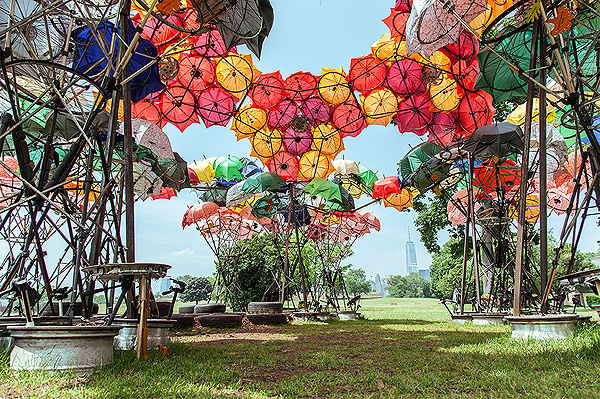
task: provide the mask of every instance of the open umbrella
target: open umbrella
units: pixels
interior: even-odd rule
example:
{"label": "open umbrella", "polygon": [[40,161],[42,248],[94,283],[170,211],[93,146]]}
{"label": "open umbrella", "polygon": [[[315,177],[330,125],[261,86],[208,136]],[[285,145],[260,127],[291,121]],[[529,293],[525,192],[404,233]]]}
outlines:
{"label": "open umbrella", "polygon": [[391,38],[399,38],[405,41],[406,24],[411,13],[404,11],[399,11],[391,8],[391,14],[383,20],[390,30]]}
{"label": "open umbrella", "polygon": [[386,126],[391,120],[398,110],[398,100],[394,93],[390,90],[385,88],[374,90],[364,97],[362,104],[364,112],[366,116],[367,123],[370,125],[381,125]]}
{"label": "open umbrella", "polygon": [[167,122],[164,118],[160,109],[160,104],[148,99],[144,99],[132,105],[132,118],[143,119],[147,120],[157,125],[161,128],[165,126]]}
{"label": "open umbrella", "polygon": [[204,91],[198,96],[197,104],[197,111],[207,127],[214,125],[225,126],[234,114],[234,98],[216,86],[212,86],[212,87]]}
{"label": "open umbrella", "polygon": [[342,137],[348,137],[346,136],[356,137],[367,125],[366,120],[360,108],[355,104],[351,102],[347,102],[334,108],[332,115],[332,124],[339,130]]}
{"label": "open umbrella", "polygon": [[265,110],[247,105],[235,114],[231,128],[233,130],[237,132],[236,136],[239,139],[243,137],[250,137],[265,127],[267,123],[268,114]]}
{"label": "open umbrella", "polygon": [[390,176],[378,180],[373,183],[373,187],[372,198],[376,199],[379,198],[386,198],[395,193],[400,193],[401,190],[397,176]]}
{"label": "open umbrella", "polygon": [[[158,158],[168,158],[175,159],[168,136],[157,126],[151,122],[141,119],[132,119],[131,122],[133,136],[136,143],[151,150],[154,155]],[[123,130],[121,126],[119,130]]]}
{"label": "open umbrella", "polygon": [[322,196],[325,200],[329,201],[336,200],[340,202],[342,201],[341,193],[339,185],[332,182],[332,181],[320,178],[315,178],[306,185],[302,190],[306,192],[312,196],[318,195]]}
{"label": "open umbrella", "polygon": [[344,103],[350,98],[351,94],[350,86],[346,78],[346,75],[342,68],[336,69],[323,68],[321,75],[318,82],[318,92],[321,98],[331,105],[338,105]]}
{"label": "open umbrella", "polygon": [[248,200],[255,194],[249,193],[243,190],[243,186],[245,183],[245,181],[240,181],[228,189],[226,196],[226,206],[233,207]]}
{"label": "open umbrella", "polygon": [[435,143],[427,142],[423,142],[409,151],[401,161],[400,164],[400,171],[403,178],[407,177],[419,168],[422,164],[430,159],[444,149]]}
{"label": "open umbrella", "polygon": [[181,85],[175,84],[164,91],[160,98],[161,98],[161,112],[166,120],[176,126],[182,132],[193,123],[197,123],[198,119],[195,112],[196,104],[195,96],[191,90]]}
{"label": "open umbrella", "polygon": [[502,122],[483,126],[476,129],[470,137],[466,139],[463,145],[463,149],[475,156],[482,155],[494,155],[500,158],[505,156],[513,152],[522,150],[523,146],[523,142],[522,138],[523,134],[521,128],[508,122]]}
{"label": "open umbrella", "polygon": [[424,94],[415,94],[402,101],[401,101],[398,108],[398,112],[394,115],[394,119],[397,123],[400,132],[413,132],[421,135],[425,133],[424,128],[426,128],[432,120],[434,116],[433,112],[430,111],[430,101]]}
{"label": "open umbrella", "polygon": [[201,220],[207,219],[218,211],[219,207],[218,205],[212,202],[203,202],[187,209],[185,213],[184,213],[182,225],[184,227],[188,226]]}
{"label": "open umbrella", "polygon": [[422,66],[415,60],[407,58],[396,61],[390,67],[384,85],[392,90],[397,94],[401,96],[407,96],[414,93],[421,92],[425,92],[427,87],[423,79],[422,72]]}
{"label": "open umbrella", "polygon": [[253,81],[260,73],[254,66],[250,55],[230,54],[218,60],[216,67],[216,77],[217,81],[222,88],[237,98],[241,98],[245,92],[249,89]]}
{"label": "open umbrella", "polygon": [[215,68],[210,59],[202,56],[196,56],[186,53],[181,53],[179,56],[179,63],[177,77],[181,85],[196,92],[204,90],[211,86],[215,78]]}
{"label": "open umbrella", "polygon": [[374,182],[378,180],[378,178],[375,172],[359,164],[358,166],[359,176],[361,181],[365,186],[371,190],[373,189],[373,186]]}
{"label": "open umbrella", "polygon": [[366,93],[380,86],[384,82],[387,73],[387,69],[384,63],[371,55],[367,55],[362,57],[352,59],[348,77],[350,83],[354,89],[364,93]]}
{"label": "open umbrella", "polygon": [[413,193],[410,189],[404,188],[398,193],[393,193],[388,196],[384,198],[384,207],[393,207],[400,211],[404,208],[412,207],[413,205],[412,203]]}
{"label": "open umbrella", "polygon": [[449,144],[458,140],[458,136],[456,132],[457,128],[457,122],[453,114],[441,113],[436,113],[432,122],[427,130],[429,134],[428,141],[435,143],[443,147],[447,146]]}
{"label": "open umbrella", "polygon": [[189,165],[189,167],[196,175],[200,182],[207,183],[211,182],[215,176],[215,171],[214,171],[212,162],[206,160],[201,161],[196,161]]}
{"label": "open umbrella", "polygon": [[243,167],[237,158],[231,157],[230,156],[215,163],[215,167],[214,168],[215,172],[215,176],[223,178],[227,181],[231,181],[234,179],[243,179],[243,175],[238,171]]}
{"label": "open umbrella", "polygon": [[265,173],[256,174],[249,178],[245,180],[243,185],[241,189],[249,193],[258,193],[263,192],[269,190],[277,190],[286,185],[284,181],[280,176],[275,173],[269,172],[263,172]]}
{"label": "open umbrella", "polygon": [[431,108],[436,111],[443,112],[449,112],[454,110],[458,107],[460,100],[458,92],[458,85],[456,80],[445,75],[444,76],[439,84],[429,84],[429,96],[431,103]]}
{"label": "open umbrella", "polygon": [[269,118],[268,122],[269,126],[276,128],[282,128],[290,124],[290,123],[294,117],[298,112],[298,108],[296,104],[292,101],[288,99],[283,99],[279,104],[276,109],[270,110],[269,114]]}
{"label": "open umbrella", "polygon": [[284,181],[296,180],[299,169],[299,164],[297,158],[285,151],[281,151],[274,155],[274,156],[266,165],[270,172],[274,173],[280,176]]}
{"label": "open umbrella", "polygon": [[301,155],[310,149],[312,143],[312,139],[310,131],[306,130],[302,131],[297,131],[291,126],[287,128],[283,137],[283,144],[286,150],[290,153],[294,155]]}
{"label": "open umbrella", "polygon": [[332,163],[335,169],[335,173],[346,175],[351,174],[359,174],[358,167],[355,161],[343,159],[339,160],[340,159],[332,161]]}
{"label": "open umbrella", "polygon": [[250,96],[255,106],[265,109],[271,108],[277,105],[282,100],[284,83],[280,71],[270,73],[261,75],[257,77],[250,92]]}
{"label": "open umbrella", "polygon": [[492,104],[492,97],[486,92],[480,89],[479,91],[465,95],[461,100],[458,110],[460,133],[469,136],[479,128],[479,127],[491,124],[495,109]]}
{"label": "open umbrella", "polygon": [[294,101],[306,100],[307,99],[315,94],[318,82],[317,77],[307,72],[296,72],[285,79],[285,96]]}
{"label": "open umbrella", "polygon": [[209,57],[218,57],[223,55],[227,53],[227,49],[220,34],[217,30],[210,30],[198,36],[192,36],[193,45],[192,50],[196,53],[202,56]]}
{"label": "open umbrella", "polygon": [[311,180],[315,178],[325,178],[333,171],[333,167],[331,163],[331,159],[327,156],[317,151],[310,151],[303,154],[299,162],[299,168],[298,177],[304,180]]}
{"label": "open umbrella", "polygon": [[321,123],[325,123],[329,121],[330,117],[330,110],[328,105],[324,101],[317,97],[311,97],[301,102],[301,110],[303,115],[310,120],[314,122]]}
{"label": "open umbrella", "polygon": [[283,135],[279,129],[263,129],[254,135],[252,139],[252,152],[257,156],[264,159],[268,159],[272,157],[283,148]]}
{"label": "open umbrella", "polygon": [[322,124],[314,128],[312,141],[314,149],[326,155],[334,156],[344,148],[340,132],[329,124]]}

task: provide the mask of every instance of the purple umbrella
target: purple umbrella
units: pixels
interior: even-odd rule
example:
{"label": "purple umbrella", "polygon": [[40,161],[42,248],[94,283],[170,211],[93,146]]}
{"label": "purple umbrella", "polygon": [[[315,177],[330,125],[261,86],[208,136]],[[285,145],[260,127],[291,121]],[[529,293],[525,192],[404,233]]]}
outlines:
{"label": "purple umbrella", "polygon": [[329,111],[330,111],[328,105],[324,101],[316,97],[312,97],[302,102],[301,110],[304,115],[311,120],[316,122],[325,123],[328,121],[330,116]]}
{"label": "purple umbrella", "polygon": [[285,132],[283,140],[283,143],[288,152],[294,155],[300,155],[305,153],[310,148],[312,143],[312,139],[311,132],[307,130],[299,132],[290,127]]}

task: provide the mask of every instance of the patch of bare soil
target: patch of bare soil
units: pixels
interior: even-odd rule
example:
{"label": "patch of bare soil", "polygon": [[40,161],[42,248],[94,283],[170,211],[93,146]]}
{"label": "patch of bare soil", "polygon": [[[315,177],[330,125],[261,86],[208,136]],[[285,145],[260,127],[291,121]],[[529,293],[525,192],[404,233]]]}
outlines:
{"label": "patch of bare soil", "polygon": [[171,338],[173,342],[197,344],[206,343],[210,343],[214,345],[225,345],[234,341],[266,341],[273,340],[292,341],[297,339],[295,335],[281,334],[281,328],[273,326],[254,325],[245,319],[242,328],[236,329],[213,329],[200,327],[184,334],[173,334]]}

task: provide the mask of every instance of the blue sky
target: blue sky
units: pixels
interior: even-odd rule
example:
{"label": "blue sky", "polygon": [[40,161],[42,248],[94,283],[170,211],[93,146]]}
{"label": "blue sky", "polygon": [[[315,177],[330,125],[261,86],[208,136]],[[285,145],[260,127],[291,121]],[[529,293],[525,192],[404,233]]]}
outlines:
{"label": "blue sky", "polygon": [[[264,45],[261,60],[254,58],[256,66],[264,73],[280,70],[284,78],[297,71],[307,71],[319,76],[323,67],[349,69],[351,58],[369,53],[371,44],[389,30],[381,20],[388,16],[395,1],[323,0],[272,0],[275,16],[274,26]],[[211,274],[214,270],[214,256],[199,234],[192,227],[182,231],[181,218],[188,206],[197,203],[195,195],[183,191],[179,196],[170,200],[147,201],[136,206],[137,260],[142,261],[164,262],[173,266],[171,276],[186,274],[202,276]],[[374,213],[381,221],[381,230],[360,238],[353,247],[354,255],[345,261],[365,270],[367,276],[405,274],[405,244],[408,239],[408,228],[415,243],[420,268],[428,268],[432,259],[421,243],[419,234],[414,227],[415,212],[401,212],[378,205],[371,205],[368,210]],[[392,125],[387,127],[370,126],[357,137],[344,139],[345,149],[340,156],[357,161],[378,172],[379,177],[395,174],[396,164],[410,149],[422,140],[414,134],[402,134]],[[169,124],[165,129],[174,148],[189,162],[207,157],[225,155],[247,156],[250,152],[249,140],[237,141],[232,130],[220,127],[205,128],[198,124],[187,129],[183,134]],[[594,220],[588,220],[580,248],[584,251],[596,251],[599,230]],[[560,231],[563,218],[551,217],[548,223],[557,236]],[[448,238],[443,232],[440,236],[441,243]],[[361,198],[357,204],[363,204],[365,199]],[[247,52],[243,46],[238,51]]]}

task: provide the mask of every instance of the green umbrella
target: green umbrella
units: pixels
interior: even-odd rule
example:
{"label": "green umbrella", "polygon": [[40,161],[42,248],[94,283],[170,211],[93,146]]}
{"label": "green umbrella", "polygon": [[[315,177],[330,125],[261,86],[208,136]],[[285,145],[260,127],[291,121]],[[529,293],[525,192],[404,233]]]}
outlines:
{"label": "green umbrella", "polygon": [[409,151],[409,153],[400,161],[400,170],[403,178],[407,177],[418,169],[422,164],[430,159],[444,149],[440,146],[431,142],[423,142]]}
{"label": "green umbrella", "polygon": [[376,173],[369,169],[359,164],[358,167],[359,175],[360,179],[365,186],[372,190],[373,186],[373,183],[379,179],[376,174]]}
{"label": "green umbrella", "polygon": [[243,166],[237,157],[231,156],[226,158],[222,157],[218,158],[214,163],[215,176],[220,177],[228,181],[235,179],[242,179],[244,178],[240,171]]}
{"label": "green umbrella", "polygon": [[320,178],[315,178],[306,185],[302,190],[308,193],[312,196],[318,195],[322,196],[325,200],[329,201],[336,200],[341,203],[342,201],[340,186],[329,180],[324,179]]}
{"label": "green umbrella", "polygon": [[349,211],[355,209],[354,199],[348,190],[343,187],[339,186],[340,191],[341,201],[334,199],[326,202],[326,208],[333,211],[344,211],[342,210]]}
{"label": "green umbrella", "polygon": [[256,200],[252,206],[252,214],[258,218],[267,217],[271,218],[276,214],[281,212],[286,207],[279,198],[271,194],[269,194]]}
{"label": "green umbrella", "polygon": [[209,185],[209,189],[203,192],[202,194],[198,195],[199,199],[205,202],[213,202],[219,206],[226,206],[226,198],[228,189],[220,185],[218,179],[213,179]]}
{"label": "green umbrella", "polygon": [[276,190],[280,188],[286,184],[282,178],[278,175],[274,173],[270,172],[265,172],[254,175],[245,180],[243,186],[242,184],[241,190],[250,193],[257,193],[269,190]]}
{"label": "green umbrella", "polygon": [[423,194],[428,190],[434,187],[444,180],[449,176],[450,170],[452,165],[438,158],[431,158],[420,166],[411,176],[411,184]]}

